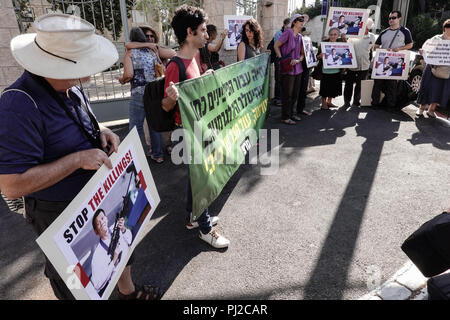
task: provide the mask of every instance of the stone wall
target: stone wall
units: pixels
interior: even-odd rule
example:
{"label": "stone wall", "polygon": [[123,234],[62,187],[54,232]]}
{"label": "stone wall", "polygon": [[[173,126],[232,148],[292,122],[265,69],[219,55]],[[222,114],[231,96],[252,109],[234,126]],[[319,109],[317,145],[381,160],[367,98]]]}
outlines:
{"label": "stone wall", "polygon": [[10,42],[13,37],[20,34],[18,25],[11,0],[0,0],[0,92],[15,81],[22,73],[23,69],[17,63],[13,57],[10,50]]}
{"label": "stone wall", "polygon": [[[224,15],[236,15],[236,0],[223,0],[219,1],[213,0],[204,0],[204,9],[208,16],[208,24],[212,24],[216,26],[219,34],[225,29],[224,20]],[[224,50],[224,44],[219,53],[220,59],[224,61],[226,65],[234,63],[237,61],[237,50]]]}

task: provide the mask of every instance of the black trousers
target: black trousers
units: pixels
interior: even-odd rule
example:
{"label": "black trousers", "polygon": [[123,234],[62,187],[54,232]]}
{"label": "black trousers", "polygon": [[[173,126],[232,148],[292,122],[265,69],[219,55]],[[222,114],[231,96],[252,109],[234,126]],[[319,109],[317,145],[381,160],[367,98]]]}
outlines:
{"label": "black trousers", "polygon": [[303,71],[301,74],[300,85],[298,97],[297,102],[297,106],[296,110],[298,115],[301,115],[303,110],[304,110],[307,93],[308,86],[310,73],[309,69],[305,66],[303,66]]}
{"label": "black trousers", "polygon": [[301,74],[295,75],[283,74],[281,75],[282,85],[282,120],[290,119],[293,115],[293,107],[295,102],[298,97],[298,92],[300,87],[299,85],[301,77]]}
{"label": "black trousers", "polygon": [[[345,104],[350,104],[353,95],[353,104],[360,105],[361,93],[361,81],[366,79],[368,70],[355,71],[347,70],[347,73],[345,77],[344,100]],[[355,84],[354,91],[353,89],[354,83]]]}
{"label": "black trousers", "polygon": [[372,105],[380,105],[380,95],[382,91],[384,92],[386,101],[386,108],[394,108],[396,105],[397,88],[398,82],[397,80],[393,80],[375,79],[373,88],[372,93]]}
{"label": "black trousers", "polygon": [[[47,228],[64,210],[70,202],[52,202],[44,201],[33,198],[29,198],[25,197],[25,201],[26,219],[32,226],[39,237]],[[49,280],[52,288],[56,297],[61,300],[76,300],[49,260],[45,256],[45,266],[44,273]]]}
{"label": "black trousers", "polygon": [[281,96],[280,81],[280,69],[279,62],[278,60],[274,62],[274,75],[275,81],[274,98],[277,99],[281,100]]}
{"label": "black trousers", "polygon": [[[25,197],[25,201],[26,219],[32,226],[38,236],[44,232],[64,210],[69,205],[70,201],[53,202],[40,200],[33,198]],[[49,280],[54,293],[57,298],[61,300],[75,300],[75,299],[71,292],[67,287],[66,283],[62,280],[58,273],[46,256],[45,259],[45,266],[44,273]],[[134,252],[128,261],[127,265],[131,265],[134,260]]]}

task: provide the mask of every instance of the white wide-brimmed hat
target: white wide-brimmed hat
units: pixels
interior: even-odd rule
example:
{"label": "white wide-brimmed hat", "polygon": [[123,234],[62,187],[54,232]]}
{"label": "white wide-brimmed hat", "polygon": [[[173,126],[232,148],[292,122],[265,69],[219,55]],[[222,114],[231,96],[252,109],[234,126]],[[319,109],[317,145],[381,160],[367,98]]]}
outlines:
{"label": "white wide-brimmed hat", "polygon": [[113,65],[118,59],[118,51],[112,42],[105,38],[95,34],[95,27],[90,23],[76,16],[63,14],[48,14],[38,17],[34,23],[35,33],[19,35],[12,39],[10,45],[13,56],[22,67],[32,73],[45,77],[55,79],[76,79],[86,77],[102,71]]}

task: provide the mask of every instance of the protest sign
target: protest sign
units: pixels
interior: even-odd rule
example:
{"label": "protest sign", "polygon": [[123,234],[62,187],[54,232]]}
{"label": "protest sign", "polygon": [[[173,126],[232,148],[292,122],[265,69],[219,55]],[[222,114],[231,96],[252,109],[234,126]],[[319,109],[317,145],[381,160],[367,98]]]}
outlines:
{"label": "protest sign", "polygon": [[402,80],[407,80],[408,78],[410,59],[410,51],[401,51],[395,52],[382,49],[377,49],[375,53],[374,62],[375,60],[374,66],[372,72],[372,79]]}
{"label": "protest sign", "polygon": [[314,67],[318,65],[318,59],[316,58],[316,54],[315,54],[311,39],[307,36],[303,36],[302,39],[306,62],[308,68]]}
{"label": "protest sign", "polygon": [[252,17],[250,16],[240,16],[224,15],[224,24],[228,31],[228,35],[225,41],[225,47],[224,45],[225,50],[236,50],[241,40],[242,28],[243,24]]}
{"label": "protest sign", "polygon": [[147,223],[155,210],[160,200],[136,129],[135,127],[120,145],[118,152],[110,156],[113,167],[111,171],[104,165],[99,169],[70,204],[37,240],[37,242],[76,299],[107,299],[114,288],[134,249],[148,230]]}
{"label": "protest sign", "polygon": [[[269,82],[269,54],[265,53],[220,69],[211,74],[177,84],[179,92],[179,103],[184,131],[185,146],[184,155],[189,162],[193,201],[193,220],[197,219],[200,215],[219,194],[229,179],[239,167],[250,148],[256,144],[259,129],[263,126],[268,108]],[[177,153],[176,146],[171,154]]]}
{"label": "protest sign", "polygon": [[435,39],[429,39],[424,43],[422,47],[424,59],[427,64],[439,66],[450,66],[450,40],[444,40],[433,38]]}
{"label": "protest sign", "polygon": [[321,45],[323,65],[324,69],[337,68],[357,68],[357,62],[355,53],[353,45],[351,43],[335,42],[322,42]]}
{"label": "protest sign", "polygon": [[345,34],[349,38],[362,38],[364,35],[367,20],[371,11],[367,9],[357,8],[353,8],[331,7],[328,16],[326,25],[325,34],[327,34],[331,28],[338,28],[341,34]]}

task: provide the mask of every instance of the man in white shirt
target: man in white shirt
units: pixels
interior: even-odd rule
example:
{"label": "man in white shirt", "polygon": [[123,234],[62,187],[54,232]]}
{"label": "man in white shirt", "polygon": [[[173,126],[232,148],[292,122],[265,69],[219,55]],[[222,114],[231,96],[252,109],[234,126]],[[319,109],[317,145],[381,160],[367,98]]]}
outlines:
{"label": "man in white shirt", "polygon": [[383,76],[390,76],[393,68],[392,67],[389,63],[389,57],[385,57],[383,61],[383,64],[380,64],[376,69],[376,75]]}
{"label": "man in white shirt", "polygon": [[[348,108],[353,94],[353,106],[360,106],[361,92],[361,81],[366,79],[370,65],[371,51],[375,43],[375,35],[369,31],[373,24],[373,19],[368,18],[366,26],[365,34],[362,39],[356,38],[351,38],[347,41],[352,44],[354,48],[357,62],[357,68],[348,70],[345,78],[344,97],[344,107]],[[354,92],[353,89],[353,85],[355,84]]]}
{"label": "man in white shirt", "polygon": [[94,252],[91,263],[92,267],[92,272],[91,281],[94,287],[101,296],[108,285],[115,272],[116,272],[121,258],[125,258],[132,242],[132,232],[124,226],[124,218],[120,218],[117,225],[119,230],[119,239],[115,251],[110,255],[108,254],[108,250],[111,243],[112,226],[108,229],[108,220],[103,209],[98,209],[95,213],[93,219],[93,224],[94,232],[100,237],[99,242]]}
{"label": "man in white shirt", "polygon": [[[400,22],[402,15],[400,11],[394,10],[389,15],[389,27],[381,32],[375,43],[374,49],[382,48],[390,51],[397,52],[403,50],[410,50],[413,46],[413,40],[410,31],[406,28],[400,25]],[[383,79],[375,79],[372,94],[372,106],[376,108],[381,106],[380,103],[380,95],[382,91],[385,93],[385,107],[395,112],[397,103],[397,80]]]}
{"label": "man in white shirt", "polygon": [[336,51],[337,50],[333,48],[330,55],[328,55],[326,59],[327,65],[338,65],[342,64],[341,57],[337,55]]}
{"label": "man in white shirt", "polygon": [[345,20],[345,16],[343,15],[341,15],[338,20],[339,21],[336,21],[332,24],[331,28],[338,28],[340,32],[340,34],[346,34],[347,32],[348,24],[343,20]]}

